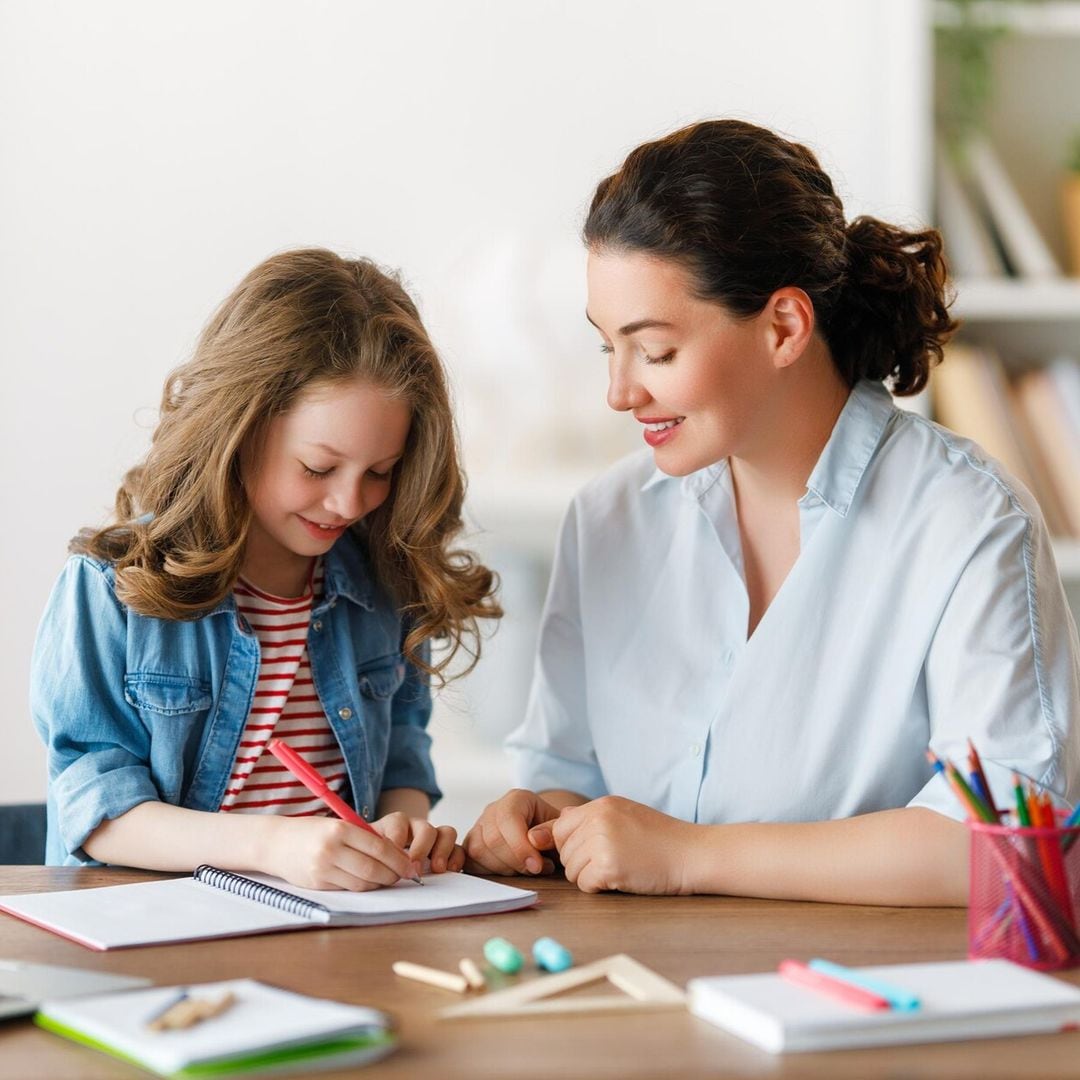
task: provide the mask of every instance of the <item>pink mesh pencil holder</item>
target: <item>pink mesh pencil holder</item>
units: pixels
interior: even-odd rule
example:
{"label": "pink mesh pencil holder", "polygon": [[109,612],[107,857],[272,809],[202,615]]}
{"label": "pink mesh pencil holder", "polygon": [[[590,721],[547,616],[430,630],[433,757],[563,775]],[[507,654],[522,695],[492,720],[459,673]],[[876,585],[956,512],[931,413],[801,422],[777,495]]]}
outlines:
{"label": "pink mesh pencil holder", "polygon": [[970,839],[969,959],[1004,958],[1034,968],[1050,970],[1080,966],[1080,828],[1012,827],[969,821]]}

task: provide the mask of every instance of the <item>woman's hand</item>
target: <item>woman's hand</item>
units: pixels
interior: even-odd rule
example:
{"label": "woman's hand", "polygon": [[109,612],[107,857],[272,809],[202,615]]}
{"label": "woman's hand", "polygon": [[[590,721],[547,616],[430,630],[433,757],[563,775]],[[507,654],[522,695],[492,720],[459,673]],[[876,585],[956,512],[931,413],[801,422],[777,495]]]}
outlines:
{"label": "woman's hand", "polygon": [[376,834],[337,818],[321,817],[281,817],[265,818],[268,835],[260,867],[302,888],[365,891],[394,884],[402,878],[411,879],[420,872],[409,853],[378,827],[388,819],[374,823]]}
{"label": "woman's hand", "polygon": [[554,849],[549,836],[547,844],[537,845],[529,840],[529,828],[558,816],[559,810],[531,791],[514,789],[486,807],[463,841],[467,869],[471,872],[504,875],[527,874],[551,874],[554,870],[554,861],[542,853]]}
{"label": "woman's hand", "polygon": [[610,890],[643,894],[674,895],[692,892],[690,867],[698,827],[627,799],[607,795],[582,805],[565,807],[556,818],[530,828],[528,840],[539,849],[556,847],[568,879],[586,893]]}
{"label": "woman's hand", "polygon": [[465,854],[461,846],[456,844],[456,830],[449,826],[435,826],[424,818],[411,817],[400,811],[388,814],[372,823],[373,828],[397,846],[406,850],[410,859],[418,864],[427,858],[432,873],[459,872],[464,868]]}

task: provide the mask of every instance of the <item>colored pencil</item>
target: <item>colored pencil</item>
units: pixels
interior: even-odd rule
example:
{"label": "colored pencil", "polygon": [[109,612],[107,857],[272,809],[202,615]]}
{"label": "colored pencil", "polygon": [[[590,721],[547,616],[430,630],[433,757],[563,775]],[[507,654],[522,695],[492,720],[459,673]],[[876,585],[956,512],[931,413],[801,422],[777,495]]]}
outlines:
{"label": "colored pencil", "polygon": [[980,793],[987,803],[996,820],[1000,820],[1001,815],[993,799],[989,783],[985,774],[980,758],[972,740],[968,738],[969,762],[971,766],[972,773],[978,776]]}

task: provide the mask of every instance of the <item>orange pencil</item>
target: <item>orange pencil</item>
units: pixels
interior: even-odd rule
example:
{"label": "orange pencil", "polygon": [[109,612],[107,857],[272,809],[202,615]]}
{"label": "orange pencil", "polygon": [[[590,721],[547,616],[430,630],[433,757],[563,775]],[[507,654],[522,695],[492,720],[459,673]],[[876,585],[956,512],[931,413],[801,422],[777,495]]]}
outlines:
{"label": "orange pencil", "polygon": [[972,772],[979,777],[980,784],[986,800],[996,820],[1000,821],[1001,815],[994,801],[992,792],[973,741],[969,737],[968,741],[969,753],[969,763]]}

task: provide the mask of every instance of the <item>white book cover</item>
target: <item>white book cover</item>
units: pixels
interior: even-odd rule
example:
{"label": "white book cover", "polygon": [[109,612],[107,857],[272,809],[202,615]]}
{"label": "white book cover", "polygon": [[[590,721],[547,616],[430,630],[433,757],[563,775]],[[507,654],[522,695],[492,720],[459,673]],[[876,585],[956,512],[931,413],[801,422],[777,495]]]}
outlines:
{"label": "white book cover", "polygon": [[978,183],[1007,255],[1020,276],[1036,278],[1052,278],[1061,276],[1061,269],[1023,202],[989,141],[984,136],[972,136],[967,144],[966,149],[974,180]]}
{"label": "white book cover", "polygon": [[96,950],[327,926],[362,926],[502,912],[535,905],[538,894],[472,875],[449,873],[424,875],[423,885],[403,881],[392,887],[363,892],[305,890],[264,874],[241,875],[201,866],[194,877],[75,890],[0,896],[0,910]]}
{"label": "white book cover", "polygon": [[893,965],[859,968],[859,972],[912,992],[921,999],[920,1009],[910,1011],[888,1010],[877,1012],[861,1011],[818,992],[788,982],[775,973],[697,978],[687,984],[690,1012],[770,1052],[775,1053],[970,1039],[1071,1030],[1080,1025],[1080,988],[1003,960],[993,960]]}
{"label": "white book cover", "polygon": [[951,276],[955,278],[980,278],[1005,276],[1006,269],[988,228],[970,197],[946,147],[939,143],[936,155],[937,183],[937,219],[944,237],[944,252]]}
{"label": "white book cover", "polygon": [[[189,997],[215,1000],[229,992],[234,1003],[221,1014],[187,1028],[155,1033],[146,1023],[178,997],[176,986],[45,1002],[35,1020],[41,1026],[72,1039],[134,1061],[168,1077],[189,1068],[230,1060],[239,1072],[274,1072],[277,1065],[289,1065],[289,1050],[294,1051],[289,1072],[368,1061],[392,1051],[395,1041],[389,1031],[390,1019],[377,1010],[299,994],[247,979],[183,987]],[[311,1056],[298,1065],[295,1050],[311,1046]],[[336,1039],[353,1045],[325,1046]],[[277,1062],[265,1056],[277,1054],[285,1059]]]}

